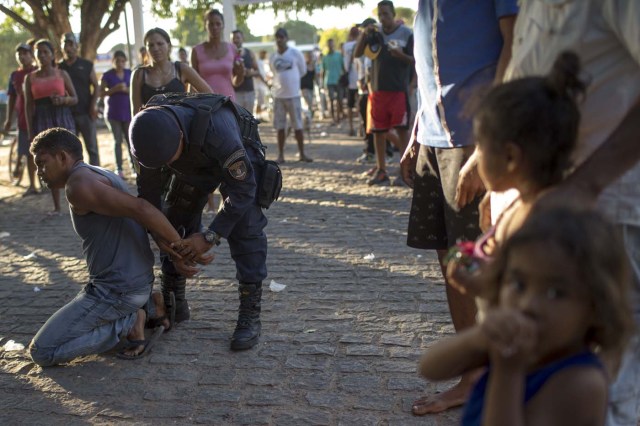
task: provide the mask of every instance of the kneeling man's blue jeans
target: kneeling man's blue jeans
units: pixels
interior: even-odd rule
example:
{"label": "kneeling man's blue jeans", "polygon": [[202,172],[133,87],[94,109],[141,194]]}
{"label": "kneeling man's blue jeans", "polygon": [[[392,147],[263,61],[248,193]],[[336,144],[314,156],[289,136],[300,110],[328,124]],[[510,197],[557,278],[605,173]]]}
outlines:
{"label": "kneeling man's blue jeans", "polygon": [[84,288],[75,298],[52,315],[37,333],[33,339],[29,349],[33,361],[40,366],[51,366],[69,361],[77,357],[104,352],[112,348],[118,344],[121,336],[126,336],[134,325],[137,315],[137,311],[145,305],[150,298],[152,282],[148,287],[127,293],[120,293],[112,291],[110,287],[88,283]]}

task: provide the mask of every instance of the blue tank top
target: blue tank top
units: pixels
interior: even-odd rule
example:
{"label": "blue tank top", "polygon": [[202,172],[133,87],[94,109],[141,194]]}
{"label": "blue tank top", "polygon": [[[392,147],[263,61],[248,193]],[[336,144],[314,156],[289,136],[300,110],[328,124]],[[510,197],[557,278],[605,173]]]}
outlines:
{"label": "blue tank top", "polygon": [[[591,366],[605,371],[599,359],[592,352],[586,351],[557,361],[531,373],[526,376],[525,386],[524,405],[539,391],[549,378],[558,372],[571,367],[578,366]],[[490,370],[484,373],[475,385],[466,404],[465,405],[461,425],[464,426],[480,426],[481,424],[484,405],[484,401]]]}
{"label": "blue tank top", "polygon": [[[113,291],[125,293],[134,290],[140,290],[148,287],[154,280],[153,268],[154,260],[146,231],[142,226],[132,219],[128,218],[107,216],[91,212],[84,215],[77,215],[70,209],[73,228],[82,241],[82,246],[90,277],[91,283],[109,286]],[[106,177],[114,188],[129,193],[123,181],[111,172],[96,166],[81,163],[73,168],[72,173],[83,167],[90,169],[94,172]]]}

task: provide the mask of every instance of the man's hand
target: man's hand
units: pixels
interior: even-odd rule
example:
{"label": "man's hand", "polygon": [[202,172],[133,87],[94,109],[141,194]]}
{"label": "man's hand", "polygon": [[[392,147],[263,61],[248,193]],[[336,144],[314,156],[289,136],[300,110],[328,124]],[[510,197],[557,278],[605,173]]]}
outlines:
{"label": "man's hand", "polygon": [[4,124],[3,129],[3,133],[8,134],[11,129],[11,122],[7,119]]}
{"label": "man's hand", "polygon": [[492,224],[491,201],[491,192],[486,192],[479,204],[479,226],[482,232],[487,232],[491,228]]}
{"label": "man's hand", "polygon": [[[203,233],[197,232],[190,235],[190,236],[183,240],[183,244],[188,245],[191,249],[191,254],[185,258],[191,262],[195,262],[200,259],[205,259],[208,257],[203,255],[211,249],[213,245],[208,243],[204,238]],[[212,258],[206,263],[210,263],[213,258]]]}
{"label": "man's hand", "polygon": [[462,294],[466,294],[475,297],[479,297],[483,295],[484,291],[484,283],[481,279],[481,273],[484,261],[476,258],[474,260],[478,265],[477,269],[472,272],[469,268],[458,261],[454,259],[450,260],[447,264],[446,275],[447,273],[447,283],[457,290]]}
{"label": "man's hand", "polygon": [[180,253],[186,251],[182,247],[181,240],[174,242],[168,242],[161,238],[155,233],[151,232],[152,237],[160,249],[161,250],[166,253],[169,254],[172,259],[182,259],[183,255]]}
{"label": "man's hand", "polygon": [[414,180],[419,149],[420,145],[414,138],[409,144],[406,149],[400,161],[401,175],[403,180],[410,188],[414,188]]}
{"label": "man's hand", "polygon": [[232,74],[238,78],[243,77],[245,77],[246,70],[243,62],[241,61],[235,61],[233,65]]}
{"label": "man's hand", "polygon": [[400,47],[397,43],[397,42],[392,44],[391,41],[388,45],[388,50],[391,56],[392,56],[396,58],[402,57],[404,54],[402,47]]}
{"label": "man's hand", "polygon": [[471,202],[477,197],[486,191],[485,187],[478,173],[477,166],[474,153],[467,161],[462,168],[459,173],[458,183],[456,189],[456,194],[455,201],[459,208],[463,208]]}
{"label": "man's hand", "polygon": [[172,262],[176,270],[182,275],[188,278],[192,277],[200,271],[200,269],[196,267],[194,262],[191,262],[184,259],[173,259]]}
{"label": "man's hand", "polygon": [[92,120],[96,120],[98,117],[98,113],[97,106],[94,104],[93,103],[90,107],[89,114]]}

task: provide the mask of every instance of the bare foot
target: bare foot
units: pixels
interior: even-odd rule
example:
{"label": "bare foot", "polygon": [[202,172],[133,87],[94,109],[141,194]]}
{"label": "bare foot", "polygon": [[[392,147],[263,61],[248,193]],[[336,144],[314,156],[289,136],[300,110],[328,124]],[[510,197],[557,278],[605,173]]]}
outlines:
{"label": "bare foot", "polygon": [[152,303],[154,304],[155,308],[156,317],[149,319],[152,320],[158,318],[163,318],[159,325],[164,326],[166,332],[171,328],[171,323],[168,317],[167,318],[167,313],[163,295],[159,292],[153,292],[151,296]]}
{"label": "bare foot", "polygon": [[298,161],[302,162],[306,162],[308,163],[313,162],[313,159],[310,158],[303,154],[299,154],[298,157]]}
{"label": "bare foot", "polygon": [[279,155],[276,161],[278,164],[282,164],[286,162],[285,161],[284,156],[280,155],[280,157]]}
{"label": "bare foot", "polygon": [[[134,340],[142,341],[145,339],[144,328],[145,330],[146,314],[143,309],[138,309],[136,320],[127,337],[128,341],[136,341]],[[122,353],[125,355],[131,357],[135,357],[142,353],[145,349],[145,345],[140,345],[126,349]]]}
{"label": "bare foot", "polygon": [[420,398],[413,403],[412,409],[413,415],[422,415],[442,412],[454,407],[463,405],[466,401],[469,393],[475,380],[470,380],[470,378],[463,378],[462,380],[451,388],[441,393],[438,393]]}

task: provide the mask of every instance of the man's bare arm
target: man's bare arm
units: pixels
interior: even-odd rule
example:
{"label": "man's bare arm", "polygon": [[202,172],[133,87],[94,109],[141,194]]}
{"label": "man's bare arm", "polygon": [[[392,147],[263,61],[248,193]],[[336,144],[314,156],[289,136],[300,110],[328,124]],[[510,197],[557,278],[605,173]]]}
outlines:
{"label": "man's bare arm", "polygon": [[[83,215],[91,212],[107,216],[131,218],[156,235],[170,244],[177,244],[181,241],[181,237],[162,213],[145,200],[131,195],[127,193],[112,187],[106,179],[89,170],[80,170],[73,173],[66,185],[66,195],[72,209],[76,214]],[[180,257],[175,251],[172,255]]]}
{"label": "man's bare arm", "polygon": [[555,187],[544,193],[536,205],[536,209],[552,207],[569,203],[578,208],[589,208],[593,206],[601,192],[637,164],[640,160],[640,151],[637,140],[640,129],[640,98],[628,112],[620,124],[601,146],[593,152],[591,156],[563,181]]}

